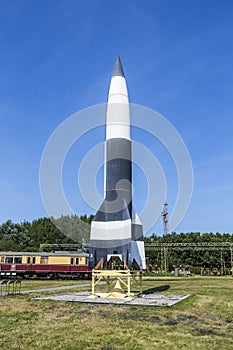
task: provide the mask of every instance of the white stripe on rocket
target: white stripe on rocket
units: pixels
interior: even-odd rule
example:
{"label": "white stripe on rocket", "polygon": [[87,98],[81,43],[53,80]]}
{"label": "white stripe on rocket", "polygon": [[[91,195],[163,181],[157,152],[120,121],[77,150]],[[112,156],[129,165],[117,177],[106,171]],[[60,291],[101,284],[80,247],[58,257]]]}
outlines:
{"label": "white stripe on rocket", "polygon": [[105,241],[131,239],[131,221],[129,218],[128,220],[120,221],[104,221],[106,222],[98,221],[92,221],[92,229],[91,240],[107,240]]}
{"label": "white stripe on rocket", "polygon": [[125,78],[121,76],[113,76],[111,80],[109,92],[107,109],[106,122],[106,140],[114,138],[124,138],[129,140],[131,139],[130,134],[130,113],[128,95],[127,87]]}

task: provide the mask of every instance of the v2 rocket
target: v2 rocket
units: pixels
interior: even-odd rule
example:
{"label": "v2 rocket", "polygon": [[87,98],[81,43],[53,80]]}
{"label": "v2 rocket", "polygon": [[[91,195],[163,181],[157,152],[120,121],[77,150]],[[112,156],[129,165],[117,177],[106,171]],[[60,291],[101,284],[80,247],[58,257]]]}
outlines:
{"label": "v2 rocket", "polygon": [[106,130],[105,153],[104,175],[105,197],[91,224],[89,263],[89,268],[96,268],[111,267],[111,262],[116,258],[122,262],[122,269],[146,269],[143,230],[142,224],[138,216],[134,211],[132,204],[132,156],[131,143],[130,120],[130,109],[126,82],[121,62],[119,56],[117,56],[111,80],[108,98],[106,117]]}

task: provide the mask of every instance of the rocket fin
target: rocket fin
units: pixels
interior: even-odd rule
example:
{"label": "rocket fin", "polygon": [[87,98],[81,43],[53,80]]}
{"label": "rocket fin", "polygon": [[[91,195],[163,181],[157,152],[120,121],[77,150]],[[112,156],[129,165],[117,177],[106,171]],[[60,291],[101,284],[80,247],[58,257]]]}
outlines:
{"label": "rocket fin", "polygon": [[138,240],[142,241],[144,240],[143,235],[143,226],[141,221],[138,215],[135,211],[133,207],[132,210],[132,240]]}
{"label": "rocket fin", "polygon": [[144,250],[144,241],[132,241],[131,244],[131,255],[133,259],[134,260],[135,260],[140,269],[146,269],[145,248]]}
{"label": "rocket fin", "polygon": [[131,253],[131,257],[132,261],[135,261],[139,268],[142,269],[146,269],[145,249],[144,246],[143,227],[140,219],[138,215],[133,208],[132,211],[133,215],[132,222],[132,230]]}

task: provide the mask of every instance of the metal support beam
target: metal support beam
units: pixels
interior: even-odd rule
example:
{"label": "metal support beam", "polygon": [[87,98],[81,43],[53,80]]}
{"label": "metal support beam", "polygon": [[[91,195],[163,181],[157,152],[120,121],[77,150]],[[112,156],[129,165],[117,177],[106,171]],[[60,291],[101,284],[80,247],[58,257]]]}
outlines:
{"label": "metal support beam", "polygon": [[220,251],[220,260],[221,274],[226,274],[226,263],[224,257],[224,252],[230,252],[231,256],[231,272],[233,278],[233,246],[232,242],[203,242],[195,243],[191,242],[173,243],[161,243],[155,242],[153,243],[145,243],[145,248],[147,256],[150,256],[150,252],[157,251],[161,258],[161,271],[167,272],[168,266],[168,260],[169,254],[172,254],[172,251],[183,251],[187,250],[202,251]]}

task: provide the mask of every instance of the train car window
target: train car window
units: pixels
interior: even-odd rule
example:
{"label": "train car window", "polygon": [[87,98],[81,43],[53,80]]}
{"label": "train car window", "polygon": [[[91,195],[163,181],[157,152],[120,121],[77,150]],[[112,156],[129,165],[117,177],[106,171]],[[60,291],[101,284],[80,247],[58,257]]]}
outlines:
{"label": "train car window", "polygon": [[15,257],[14,259],[14,263],[17,264],[21,264],[22,262],[22,257]]}
{"label": "train car window", "polygon": [[8,264],[13,263],[13,256],[7,256],[5,259],[5,263],[10,263]]}
{"label": "train car window", "polygon": [[74,258],[72,257],[70,261],[70,264],[73,265],[74,263]]}
{"label": "train car window", "polygon": [[1,263],[4,263],[5,261],[5,256],[1,256]]}
{"label": "train car window", "polygon": [[89,262],[89,258],[87,256],[85,259],[85,262],[88,266]]}
{"label": "train car window", "polygon": [[48,264],[48,256],[41,256],[40,261],[41,264]]}
{"label": "train car window", "polygon": [[32,264],[35,264],[36,260],[36,257],[33,257],[32,260]]}
{"label": "train car window", "polygon": [[27,264],[30,264],[31,260],[31,258],[29,257],[27,257]]}
{"label": "train car window", "polygon": [[76,263],[78,266],[79,262],[79,258],[76,258]]}

